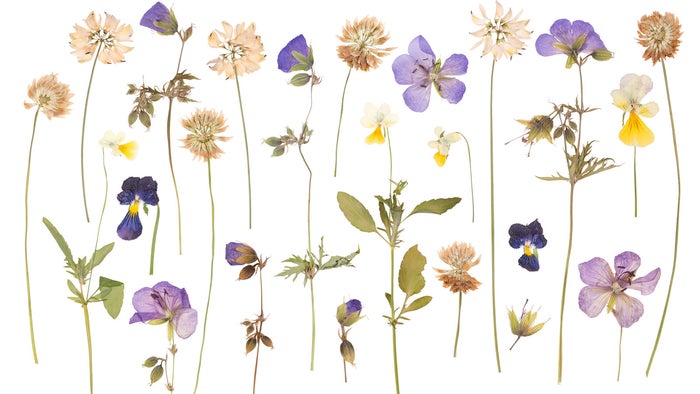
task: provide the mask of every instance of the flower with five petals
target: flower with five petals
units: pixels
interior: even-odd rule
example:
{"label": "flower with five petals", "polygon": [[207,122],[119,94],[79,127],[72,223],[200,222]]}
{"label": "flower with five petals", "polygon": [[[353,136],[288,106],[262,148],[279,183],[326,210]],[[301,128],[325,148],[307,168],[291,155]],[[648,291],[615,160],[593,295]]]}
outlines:
{"label": "flower with five petals", "polygon": [[398,122],[398,115],[391,112],[388,104],[384,103],[377,108],[374,104],[366,103],[364,110],[364,115],[360,121],[363,127],[368,128],[374,131],[365,138],[365,142],[369,144],[378,143],[376,144],[381,144],[385,142],[385,138],[386,130]]}
{"label": "flower with five petals", "polygon": [[428,142],[429,147],[433,148],[438,150],[433,157],[438,166],[442,167],[445,163],[448,155],[450,146],[454,143],[459,141],[461,137],[459,133],[457,132],[446,133],[442,128],[442,127],[437,126],[434,131],[438,139]]}
{"label": "flower with five petals", "polygon": [[613,90],[611,93],[614,105],[629,114],[629,118],[619,133],[620,140],[627,145],[642,147],[649,145],[654,141],[654,135],[638,115],[646,117],[654,117],[658,111],[658,106],[655,102],[651,102],[643,104],[641,102],[644,96],[652,89],[653,85],[651,78],[646,75],[627,74],[620,79],[620,89]]}
{"label": "flower with five petals", "polygon": [[172,341],[174,332],[182,339],[190,337],[195,331],[197,323],[197,311],[191,307],[186,289],[171,285],[168,281],[163,281],[156,284],[152,287],[145,287],[135,292],[132,299],[132,303],[136,311],[129,321],[130,324],[137,322],[141,322],[153,325],[168,323],[168,339]]}
{"label": "flower with five petals", "polygon": [[519,265],[529,271],[539,271],[538,249],[545,247],[548,240],[544,237],[542,227],[537,219],[527,225],[518,224],[514,224],[510,227],[508,232],[510,237],[509,242],[510,246],[515,249],[523,247],[523,254],[518,261]]}
{"label": "flower with five petals", "polygon": [[128,212],[118,227],[117,230],[119,237],[125,240],[132,240],[137,238],[141,235],[143,228],[138,215],[139,211],[140,203],[155,206],[160,202],[157,193],[157,183],[150,175],[142,178],[136,177],[130,177],[125,180],[122,185],[122,191],[116,196],[121,205],[129,205]]}

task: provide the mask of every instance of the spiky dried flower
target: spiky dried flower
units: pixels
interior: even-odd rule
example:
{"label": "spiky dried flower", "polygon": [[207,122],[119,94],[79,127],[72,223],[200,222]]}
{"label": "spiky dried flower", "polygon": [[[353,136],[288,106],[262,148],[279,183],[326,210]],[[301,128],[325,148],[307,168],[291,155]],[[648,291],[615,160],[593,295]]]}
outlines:
{"label": "spiky dried flower", "polygon": [[646,48],[643,55],[644,60],[651,59],[654,65],[657,61],[667,58],[673,58],[681,42],[680,37],[682,35],[681,26],[678,19],[673,13],[667,12],[662,16],[658,11],[654,11],[651,15],[644,15],[638,22],[638,42]]}
{"label": "spiky dried flower", "polygon": [[221,136],[217,134],[224,132],[227,128],[223,113],[208,109],[197,109],[193,115],[181,121],[183,127],[190,132],[184,140],[184,148],[188,149],[193,153],[195,157],[205,161],[212,159],[218,158],[223,151],[216,144],[217,141],[227,141],[230,137]]}
{"label": "spiky dried flower", "polygon": [[460,292],[465,293],[471,290],[476,290],[481,283],[469,274],[468,270],[479,263],[481,257],[476,257],[474,247],[470,244],[459,242],[455,242],[447,248],[441,248],[438,254],[441,260],[450,265],[452,269],[442,269],[434,268],[439,274],[438,279],[442,281],[445,288],[449,288],[454,293]]}
{"label": "spiky dried flower", "polygon": [[380,47],[390,38],[389,34],[385,34],[383,23],[375,17],[366,16],[358,21],[356,18],[354,22],[347,21],[343,29],[342,36],[337,36],[344,44],[338,45],[337,50],[338,56],[352,68],[366,71],[377,68],[382,62],[381,57],[387,56],[394,47]]}

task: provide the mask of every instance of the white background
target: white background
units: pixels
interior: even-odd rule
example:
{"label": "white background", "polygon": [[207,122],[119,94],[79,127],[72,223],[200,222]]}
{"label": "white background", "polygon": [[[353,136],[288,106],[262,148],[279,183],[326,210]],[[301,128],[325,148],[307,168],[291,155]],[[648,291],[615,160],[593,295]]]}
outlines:
{"label": "white background", "polygon": [[[434,301],[397,330],[401,381],[404,393],[449,391],[494,392],[509,390],[565,393],[622,391],[651,392],[694,385],[699,347],[696,336],[695,249],[697,135],[691,127],[695,106],[692,68],[699,36],[687,1],[510,2],[516,12],[522,8],[533,34],[522,56],[498,62],[495,81],[496,244],[497,304],[502,373],[496,371],[492,330],[489,237],[488,104],[491,57],[480,58],[469,11],[478,11],[478,2],[399,3],[358,0],[350,3],[180,1],[172,3],[181,26],[196,25],[181,64],[201,80],[192,82],[194,103],[173,105],[174,162],[183,208],[183,254],[178,256],[174,192],[168,169],[165,130],[167,103],[158,101],[151,130],[126,124],[133,97],[126,95],[127,83],[163,84],[173,76],[180,40],[161,36],[137,24],[151,1],[17,2],[0,14],[6,34],[3,59],[4,93],[1,98],[7,146],[2,156],[4,223],[2,247],[5,252],[0,369],[1,392],[88,392],[87,355],[81,307],[69,301],[61,253],[40,220],[47,216],[63,234],[77,257],[91,253],[104,191],[98,142],[106,130],[122,131],[141,145],[135,161],[108,156],[109,194],[100,244],[115,242],[114,250],[94,273],[126,282],[125,304],[119,318],[112,320],[99,305],[91,305],[96,393],[161,392],[161,383],[148,388],[148,370],[140,366],[147,356],[164,354],[167,344],[164,326],[129,325],[133,292],[162,280],[187,289],[193,307],[199,311],[200,324],[192,338],[178,341],[176,391],[187,392],[194,386],[208,284],[211,240],[206,165],[178,146],[185,133],[178,121],[201,106],[224,111],[232,140],[220,144],[226,155],[212,163],[216,208],[215,278],[199,393],[244,392],[251,390],[254,355],[245,356],[243,319],[253,317],[258,309],[258,282],[237,282],[238,270],[224,261],[224,244],[243,240],[271,259],[264,274],[266,329],[276,348],[261,350],[257,392],[390,392],[394,390],[390,329],[382,315],[389,312],[383,293],[389,290],[389,249],[376,235],[361,233],[348,223],[336,205],[336,193],[343,190],[357,197],[376,215],[375,194],[387,194],[388,146],[366,145],[360,121],[365,103],[388,103],[401,119],[390,131],[394,156],[394,178],[410,181],[402,196],[408,209],[429,198],[460,196],[464,201],[442,216],[420,215],[407,220],[396,262],[416,242],[427,259],[425,293]],[[584,117],[584,139],[596,139],[595,154],[615,158],[620,167],[577,184],[574,240],[566,302],[563,383],[556,383],[559,308],[568,230],[568,184],[543,182],[534,177],[565,170],[560,145],[537,144],[528,159],[526,145],[504,143],[524,132],[517,120],[550,112],[552,102],[573,102],[578,93],[578,72],[564,68],[565,56],[544,58],[536,54],[534,42],[558,17],[589,21],[616,58],[607,62],[590,61],[584,66],[585,103],[601,109]],[[308,287],[277,277],[285,258],[306,250],[306,171],[295,149],[276,159],[262,139],[284,133],[286,125],[298,130],[308,108],[308,88],[295,88],[275,65],[279,49],[301,32],[313,47],[322,84],[316,87],[310,125],[316,132],[304,149],[313,170],[312,245],[323,236],[329,254],[346,254],[362,248],[353,268],[321,272],[316,279],[317,337],[316,370],[309,372],[310,310]],[[618,326],[611,314],[590,319],[577,308],[578,264],[599,255],[609,261],[625,249],[637,252],[643,260],[639,275],[661,266],[662,277],[654,294],[643,297],[645,316],[624,333],[621,382],[616,382]],[[635,42],[637,19],[655,10],[675,12],[683,24],[683,40],[676,58],[667,61],[683,175],[683,197],[677,274],[661,343],[649,378],[644,374],[663,308],[671,270],[676,202],[675,164],[661,67],[641,58],[643,48]],[[433,95],[425,113],[412,113],[401,100],[402,87],[394,82],[390,64],[421,33],[439,58],[463,52],[469,59],[464,100],[453,106]],[[80,192],[79,143],[83,108],[91,63],[79,64],[71,53],[68,34],[92,11],[111,13],[133,27],[133,48],[122,65],[97,64],[89,105],[86,136],[88,199],[92,221],[85,222]],[[253,182],[253,230],[248,230],[245,156],[235,82],[216,75],[205,64],[220,54],[205,39],[222,21],[256,23],[268,57],[257,72],[240,77],[249,136]],[[39,116],[30,189],[30,263],[36,336],[40,364],[33,363],[28,332],[22,246],[24,181],[33,112],[22,108],[31,79],[53,72],[75,93],[71,115],[49,121]],[[345,19],[374,15],[385,23],[394,50],[377,70],[351,73],[341,135],[338,177],[332,177],[333,156],[341,94],[348,67],[335,54]],[[611,104],[610,93],[626,73],[648,74],[656,86],[646,98],[659,103],[659,115],[646,121],[657,141],[638,152],[639,218],[633,218],[632,150],[617,139],[622,113]],[[142,217],[144,234],[130,243],[117,238],[115,229],[127,210],[115,200],[125,177],[149,175],[158,181],[162,209],[155,275],[147,274],[154,215]],[[436,280],[433,267],[446,267],[437,257],[438,249],[455,241],[472,242],[483,259],[471,272],[483,285],[464,297],[462,329],[458,358],[452,358],[457,299]],[[541,270],[530,274],[516,265],[521,252],[508,247],[507,229],[513,223],[528,223],[538,217],[550,243],[540,251]],[[466,134],[472,145],[477,220],[471,224],[465,144],[455,144],[444,168],[436,167],[428,143],[436,126]],[[349,333],[358,357],[344,384],[334,308],[349,297],[361,299],[366,317]],[[548,323],[538,335],[522,339],[513,350],[506,309],[519,311],[526,297]]]}

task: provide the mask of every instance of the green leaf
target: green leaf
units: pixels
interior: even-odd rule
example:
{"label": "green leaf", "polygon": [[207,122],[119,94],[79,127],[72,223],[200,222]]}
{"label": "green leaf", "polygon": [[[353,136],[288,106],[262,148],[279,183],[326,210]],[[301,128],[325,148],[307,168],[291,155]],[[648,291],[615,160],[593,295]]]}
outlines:
{"label": "green leaf", "polygon": [[385,293],[385,297],[387,300],[389,304],[390,308],[393,307],[392,297],[390,293]]}
{"label": "green leaf", "polygon": [[415,207],[407,217],[417,213],[424,213],[441,214],[452,208],[462,200],[458,197],[453,197],[451,198],[441,198],[429,200],[422,202]]}
{"label": "green leaf", "polygon": [[310,81],[311,77],[309,74],[304,73],[300,73],[295,75],[291,78],[290,83],[291,85],[299,87],[304,86]]}
{"label": "green leaf", "polygon": [[116,319],[120,313],[123,304],[124,294],[124,283],[101,276],[99,280],[99,288],[103,296],[103,304],[109,315],[114,319]]}
{"label": "green leaf", "polygon": [[414,245],[405,253],[400,266],[399,273],[399,287],[406,294],[406,298],[410,297],[421,292],[425,285],[425,280],[422,273],[427,261],[425,257],[418,249],[418,245]]}
{"label": "green leaf", "polygon": [[327,262],[322,264],[319,268],[319,270],[322,270],[342,267],[346,266],[355,267],[351,263],[352,259],[357,256],[360,252],[359,246],[356,251],[346,256],[331,256]]}
{"label": "green leaf", "polygon": [[87,268],[89,270],[93,269],[100,264],[101,264],[104,259],[112,250],[114,246],[114,241],[112,243],[105,245],[101,248],[95,251],[90,259],[88,263]]}
{"label": "green leaf", "polygon": [[374,220],[365,206],[354,197],[344,192],[337,192],[337,199],[340,208],[347,220],[355,227],[361,231],[366,232],[376,232],[376,226]]}
{"label": "green leaf", "polygon": [[151,385],[161,379],[163,375],[164,371],[162,364],[159,364],[152,369],[150,375],[150,385]]}
{"label": "green leaf", "polygon": [[45,225],[53,236],[59,247],[62,251],[65,257],[65,261],[69,263],[73,263],[73,257],[70,249],[68,245],[63,237],[55,227],[45,216],[42,220]]}
{"label": "green leaf", "polygon": [[407,306],[403,309],[403,312],[408,312],[417,310],[422,308],[429,304],[431,302],[432,298],[431,296],[423,296],[414,300]]}
{"label": "green leaf", "polygon": [[75,301],[80,304],[84,304],[84,297],[70,279],[68,279],[67,282],[68,287],[71,293],[75,295],[77,299],[76,301],[73,297],[68,297],[71,299]]}
{"label": "green leaf", "polygon": [[286,265],[283,271],[275,276],[282,276],[286,279],[293,275],[293,281],[295,281],[298,275],[303,274],[305,277],[305,283],[306,281],[306,273],[312,263],[308,261],[297,255],[293,255],[293,256],[283,261],[287,263],[293,263],[290,265]]}

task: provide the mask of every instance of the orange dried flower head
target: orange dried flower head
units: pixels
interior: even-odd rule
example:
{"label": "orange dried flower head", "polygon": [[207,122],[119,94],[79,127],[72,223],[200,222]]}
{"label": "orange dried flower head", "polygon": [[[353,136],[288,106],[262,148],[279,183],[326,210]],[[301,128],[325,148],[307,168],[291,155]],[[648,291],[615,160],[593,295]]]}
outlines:
{"label": "orange dried flower head", "polygon": [[223,114],[209,109],[197,109],[193,115],[181,121],[183,127],[190,132],[184,140],[184,148],[188,149],[193,153],[195,157],[206,161],[213,158],[218,158],[223,151],[216,144],[217,141],[227,141],[230,137],[221,136],[217,134],[224,132],[227,128]]}
{"label": "orange dried flower head", "polygon": [[105,13],[105,20],[103,25],[101,17],[96,17],[95,13],[91,12],[85,20],[86,28],[77,24],[74,27],[75,31],[70,34],[70,46],[73,50],[72,54],[77,56],[79,63],[90,61],[99,47],[99,60],[106,64],[119,63],[124,61],[124,54],[134,49],[122,44],[124,42],[130,42],[133,30],[130,24],[120,25],[120,20],[108,13]]}
{"label": "orange dried flower head", "polygon": [[451,269],[435,269],[439,274],[438,279],[442,281],[445,288],[449,288],[453,292],[460,292],[465,293],[471,290],[476,290],[481,283],[469,274],[467,270],[480,263],[480,256],[476,258],[474,247],[470,244],[460,242],[456,242],[446,248],[442,247],[438,254],[441,260],[450,265]]}
{"label": "orange dried flower head", "polygon": [[391,50],[396,48],[379,47],[389,39],[389,35],[384,33],[384,25],[375,17],[365,17],[358,21],[356,18],[354,22],[347,21],[343,29],[342,36],[337,37],[344,43],[337,47],[338,56],[351,67],[363,71],[367,71],[371,68],[377,68],[382,62],[381,57],[387,56]]}
{"label": "orange dried flower head", "polygon": [[679,38],[682,34],[681,30],[681,26],[678,19],[674,14],[667,12],[663,15],[656,11],[649,15],[643,16],[638,22],[638,42],[646,48],[643,55],[644,60],[651,59],[654,65],[657,61],[667,58],[673,58],[681,42]]}
{"label": "orange dried flower head", "polygon": [[52,73],[33,80],[28,89],[28,96],[32,102],[24,102],[24,107],[27,109],[38,106],[45,115],[50,119],[55,116],[60,117],[69,113],[70,109],[69,106],[73,103],[69,100],[73,95],[70,90],[68,85],[58,81],[57,75]]}

